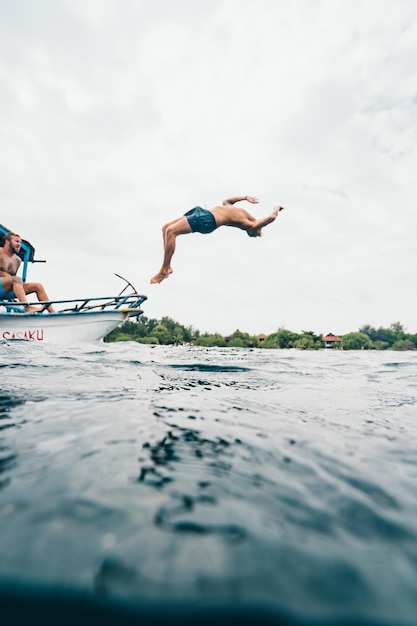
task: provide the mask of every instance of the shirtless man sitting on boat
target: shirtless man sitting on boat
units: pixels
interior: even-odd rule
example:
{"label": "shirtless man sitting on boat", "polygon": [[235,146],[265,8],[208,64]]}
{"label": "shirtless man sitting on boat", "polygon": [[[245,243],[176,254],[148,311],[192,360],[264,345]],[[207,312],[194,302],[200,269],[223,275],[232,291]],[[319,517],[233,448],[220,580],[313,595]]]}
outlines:
{"label": "shirtless man sitting on boat", "polygon": [[[41,312],[43,308],[29,305],[26,295],[35,293],[39,301],[48,301],[49,299],[42,284],[40,283],[23,283],[22,279],[16,275],[22,261],[18,255],[21,248],[21,237],[15,233],[9,232],[5,235],[3,247],[0,247],[0,299],[10,299],[17,298],[23,305],[26,312]],[[51,313],[56,312],[51,304],[47,309]]]}
{"label": "shirtless man sitting on boat", "polygon": [[208,210],[198,207],[193,208],[182,216],[164,225],[162,229],[164,246],[164,258],[160,271],[150,280],[151,284],[160,283],[172,273],[171,260],[176,248],[176,239],[178,235],[196,232],[205,234],[210,233],[221,226],[230,226],[245,230],[250,237],[258,237],[262,235],[262,228],[275,220],[278,214],[284,207],[275,207],[271,214],[258,220],[244,209],[233,206],[236,202],[247,201],[254,204],[258,203],[258,198],[250,196],[238,196],[225,199],[221,205]]}

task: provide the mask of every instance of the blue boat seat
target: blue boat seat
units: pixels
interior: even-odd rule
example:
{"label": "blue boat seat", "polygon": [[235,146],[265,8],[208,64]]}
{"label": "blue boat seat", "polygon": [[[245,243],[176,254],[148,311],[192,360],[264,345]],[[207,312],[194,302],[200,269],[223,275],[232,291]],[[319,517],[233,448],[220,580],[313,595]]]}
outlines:
{"label": "blue boat seat", "polygon": [[24,306],[20,304],[20,303],[14,296],[14,292],[5,293],[5,297],[0,299],[0,307],[5,307],[7,313],[24,313],[25,311]]}

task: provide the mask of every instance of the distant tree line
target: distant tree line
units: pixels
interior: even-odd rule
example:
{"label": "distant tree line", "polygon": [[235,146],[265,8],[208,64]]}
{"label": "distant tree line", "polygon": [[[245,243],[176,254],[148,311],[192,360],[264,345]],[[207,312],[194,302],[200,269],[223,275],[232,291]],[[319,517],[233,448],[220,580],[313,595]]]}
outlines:
{"label": "distant tree line", "polygon": [[[322,336],[316,334],[312,331],[304,331],[297,333],[281,328],[266,337],[261,341],[259,337],[237,330],[232,335],[225,337],[218,333],[202,333],[191,326],[186,327],[168,317],[157,320],[142,316],[136,321],[128,321],[114,330],[104,340],[108,342],[119,341],[135,341],[141,343],[160,345],[171,345],[192,344],[197,346],[238,347],[252,347],[270,349],[284,349],[293,348],[315,350],[323,348]],[[387,328],[381,327],[377,329],[370,325],[364,325],[356,332],[352,332],[340,337],[342,341],[334,347],[346,350],[361,350],[366,349],[383,350],[387,349],[398,350],[417,350],[417,334],[409,334],[398,321]]]}

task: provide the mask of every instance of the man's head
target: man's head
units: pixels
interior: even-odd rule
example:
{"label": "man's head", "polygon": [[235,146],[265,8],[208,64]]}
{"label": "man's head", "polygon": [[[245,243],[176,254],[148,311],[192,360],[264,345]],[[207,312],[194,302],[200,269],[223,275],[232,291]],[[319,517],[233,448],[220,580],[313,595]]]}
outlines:
{"label": "man's head", "polygon": [[251,230],[247,230],[247,232],[248,236],[253,237],[261,237],[262,235],[262,228],[258,228],[260,229]]}
{"label": "man's head", "polygon": [[11,232],[9,232],[5,235],[4,240],[4,247],[8,248],[17,255],[20,250],[21,246],[21,238],[18,234]]}

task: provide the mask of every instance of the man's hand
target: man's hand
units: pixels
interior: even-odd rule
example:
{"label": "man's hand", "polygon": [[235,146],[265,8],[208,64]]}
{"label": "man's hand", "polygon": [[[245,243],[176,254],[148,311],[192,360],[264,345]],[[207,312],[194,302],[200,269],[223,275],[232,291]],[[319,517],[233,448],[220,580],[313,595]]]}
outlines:
{"label": "man's hand", "polygon": [[258,203],[259,201],[259,199],[255,197],[249,196],[245,196],[245,200],[251,203]]}

